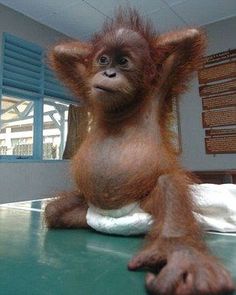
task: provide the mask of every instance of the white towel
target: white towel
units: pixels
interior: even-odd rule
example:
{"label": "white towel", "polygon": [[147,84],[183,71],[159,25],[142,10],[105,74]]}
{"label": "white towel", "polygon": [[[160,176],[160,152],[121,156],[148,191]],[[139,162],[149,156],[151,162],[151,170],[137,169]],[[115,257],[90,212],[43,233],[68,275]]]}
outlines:
{"label": "white towel", "polygon": [[199,222],[205,230],[212,230],[222,232],[236,232],[236,185],[232,184],[224,184],[220,185],[210,184],[202,184],[198,185],[193,185],[192,188],[193,196],[196,203],[201,211],[201,214],[194,213]]}
{"label": "white towel", "polygon": [[[201,225],[206,230],[212,230],[222,232],[236,232],[236,185],[232,184],[214,185],[216,184],[197,184],[191,186],[193,198],[201,211],[201,214],[194,212],[195,216]],[[98,231],[111,234],[124,235],[134,235],[147,233],[153,222],[152,216],[141,209],[138,203],[133,203],[116,210],[103,210],[90,205],[87,214],[87,223],[93,228]]]}

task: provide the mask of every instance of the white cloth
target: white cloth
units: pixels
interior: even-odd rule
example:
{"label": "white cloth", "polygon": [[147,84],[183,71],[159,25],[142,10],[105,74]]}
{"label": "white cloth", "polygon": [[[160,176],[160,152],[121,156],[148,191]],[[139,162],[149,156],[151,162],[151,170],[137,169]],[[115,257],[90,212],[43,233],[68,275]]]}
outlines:
{"label": "white cloth", "polygon": [[192,191],[193,197],[200,210],[201,210],[201,214],[195,213],[196,218],[205,230],[210,230],[222,232],[236,232],[236,184],[224,184],[220,185],[210,184],[201,184],[199,185],[192,185]]}
{"label": "white cloth", "polygon": [[[194,212],[195,216],[201,225],[206,230],[212,230],[222,232],[236,232],[236,185],[232,184],[214,185],[216,184],[197,184],[191,186],[193,198],[201,211],[201,214]],[[110,234],[125,235],[125,236],[130,235],[144,234],[149,230],[153,222],[152,216],[141,209],[138,203],[133,203],[116,210],[103,210],[90,205],[86,216],[88,224],[93,228],[98,231]]]}

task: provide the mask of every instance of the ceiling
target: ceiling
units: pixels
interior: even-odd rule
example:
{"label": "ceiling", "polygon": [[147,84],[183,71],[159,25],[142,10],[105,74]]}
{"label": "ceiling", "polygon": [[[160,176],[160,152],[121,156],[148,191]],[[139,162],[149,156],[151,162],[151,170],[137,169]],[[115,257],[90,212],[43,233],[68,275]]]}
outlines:
{"label": "ceiling", "polygon": [[236,0],[19,0],[0,0],[1,3],[32,18],[37,21],[61,32],[71,37],[85,39],[89,38],[91,34],[99,29],[106,18],[112,16],[114,8],[120,5],[124,6],[128,4],[129,6],[138,8],[141,13],[151,18],[157,29],[161,32],[180,27],[192,25],[201,26],[215,22],[231,17],[236,16]]}

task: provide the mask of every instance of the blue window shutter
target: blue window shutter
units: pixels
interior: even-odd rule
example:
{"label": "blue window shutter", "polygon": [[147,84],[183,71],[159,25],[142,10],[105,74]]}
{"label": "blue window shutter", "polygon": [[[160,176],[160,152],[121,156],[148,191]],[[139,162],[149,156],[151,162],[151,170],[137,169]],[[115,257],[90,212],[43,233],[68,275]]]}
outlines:
{"label": "blue window shutter", "polygon": [[13,92],[19,95],[23,95],[28,94],[41,97],[46,96],[67,100],[75,100],[68,89],[61,84],[47,64],[45,56],[45,51],[39,46],[33,43],[26,41],[7,33],[3,33],[3,49],[2,72],[2,90],[5,92]]}
{"label": "blue window shutter", "polygon": [[73,98],[71,94],[68,89],[61,84],[56,77],[53,71],[45,63],[44,65],[44,92],[45,96],[68,100],[73,100]]}
{"label": "blue window shutter", "polygon": [[42,94],[42,76],[43,72],[42,57],[43,52],[42,48],[30,42],[25,41],[10,34],[4,33],[3,38],[3,54],[2,77],[2,87],[3,91],[8,92],[13,91],[18,93],[27,92],[33,94],[37,96]]}

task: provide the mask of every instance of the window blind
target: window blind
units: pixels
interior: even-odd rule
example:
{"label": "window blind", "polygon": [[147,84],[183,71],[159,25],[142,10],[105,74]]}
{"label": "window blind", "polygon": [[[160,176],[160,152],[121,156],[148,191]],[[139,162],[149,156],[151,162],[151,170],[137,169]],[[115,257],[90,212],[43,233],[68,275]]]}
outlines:
{"label": "window blind", "polygon": [[59,98],[64,99],[68,99],[73,100],[73,98],[69,92],[58,80],[55,76],[54,72],[49,68],[47,64],[44,64],[44,95],[46,96]]}
{"label": "window blind", "polygon": [[2,71],[2,91],[5,93],[13,94],[21,96],[34,98],[38,96],[42,97],[47,96],[55,98],[68,99],[73,100],[73,98],[67,89],[58,81],[53,72],[48,66],[45,61],[45,52],[40,46],[4,32],[3,37]]}
{"label": "window blind", "polygon": [[2,88],[4,92],[14,92],[19,94],[24,91],[32,93],[38,95],[42,94],[42,71],[43,69],[41,59],[42,61],[42,49],[38,46],[29,42],[24,41],[16,37],[9,34],[4,33],[3,38],[3,52],[2,75]]}

